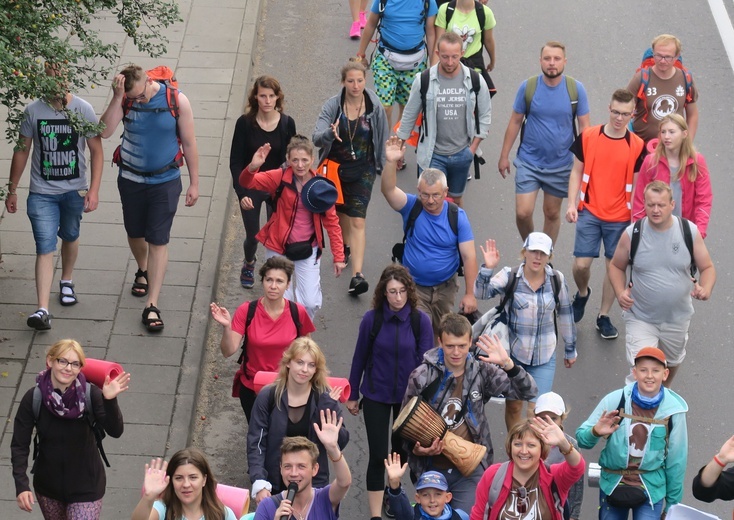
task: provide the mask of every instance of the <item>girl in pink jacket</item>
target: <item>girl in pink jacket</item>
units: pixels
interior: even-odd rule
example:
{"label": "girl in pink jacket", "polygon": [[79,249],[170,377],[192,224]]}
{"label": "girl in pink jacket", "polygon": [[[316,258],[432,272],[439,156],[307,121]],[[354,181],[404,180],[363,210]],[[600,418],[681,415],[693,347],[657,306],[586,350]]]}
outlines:
{"label": "girl in pink jacket", "polygon": [[674,215],[693,221],[704,239],[706,237],[713,197],[709,172],[703,155],[697,152],[690,137],[685,119],[677,114],[671,114],[661,119],[659,137],[647,143],[649,154],[645,159],[638,174],[633,196],[632,219],[636,221],[645,216],[644,199],[644,188],[654,180],[660,180],[670,184],[675,202]]}

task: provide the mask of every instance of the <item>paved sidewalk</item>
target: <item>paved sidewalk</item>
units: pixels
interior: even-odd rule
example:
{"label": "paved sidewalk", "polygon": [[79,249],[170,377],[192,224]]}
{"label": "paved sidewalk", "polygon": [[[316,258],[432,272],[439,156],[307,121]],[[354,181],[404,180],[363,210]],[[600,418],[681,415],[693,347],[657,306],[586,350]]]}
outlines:
{"label": "paved sidewalk", "polygon": [[[107,438],[104,443],[112,468],[107,470],[107,487],[102,518],[128,518],[139,498],[144,463],[154,456],[167,456],[188,444],[208,323],[208,307],[215,286],[224,218],[232,189],[228,165],[229,148],[234,122],[241,112],[256,39],[261,0],[181,0],[182,22],[167,32],[170,42],[167,55],[156,60],[142,56],[111,18],[98,21],[107,36],[123,44],[122,65],[132,61],[146,68],[164,63],[175,70],[181,88],[193,103],[200,159],[200,197],[194,208],[186,208],[181,199],[172,232],[169,266],[159,305],[166,325],[162,335],[149,335],[140,321],[145,299],[132,297],[130,290],[136,266],[128,248],[116,184],[117,174],[108,161],[119,140],[117,136],[105,142],[105,167],[98,210],[83,216],[80,251],[74,277],[80,303],[72,307],[60,307],[57,296],[60,260],[51,294],[52,330],[38,333],[26,327],[26,317],[36,309],[34,277],[35,247],[25,209],[29,172],[25,171],[19,191],[19,211],[12,216],[0,209],[0,393],[0,416],[7,417],[0,439],[0,509],[3,519],[41,519],[37,504],[31,516],[17,509],[10,465],[10,444],[17,402],[34,383],[35,375],[44,368],[45,349],[58,339],[71,337],[80,341],[88,356],[116,361],[132,374],[130,390],[119,398],[125,421],[125,432],[120,439]],[[92,103],[99,116],[110,99],[110,90],[97,88],[78,94]],[[11,145],[0,143],[0,181],[6,182],[10,167]],[[188,186],[188,174],[184,170],[182,196]]]}

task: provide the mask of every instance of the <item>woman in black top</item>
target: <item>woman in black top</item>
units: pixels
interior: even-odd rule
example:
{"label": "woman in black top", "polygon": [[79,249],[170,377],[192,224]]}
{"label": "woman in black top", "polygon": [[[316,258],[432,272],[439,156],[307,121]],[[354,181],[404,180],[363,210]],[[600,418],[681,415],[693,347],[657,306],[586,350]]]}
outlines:
{"label": "woman in black top", "polygon": [[[314,487],[324,487],[329,484],[329,465],[325,450],[314,429],[314,423],[320,423],[320,413],[332,411],[341,419],[341,407],[337,401],[343,389],[339,387],[333,389],[328,386],[326,360],[319,346],[311,338],[301,337],[293,341],[282,357],[278,376],[272,384],[265,387],[256,398],[249,424],[247,442],[248,470],[252,486],[252,496],[258,504],[263,499],[284,489],[280,471],[280,447],[285,437],[303,436],[314,442],[319,447],[318,472],[313,479]],[[342,450],[349,440],[349,434],[343,425],[339,432],[339,445]]]}
{"label": "woman in black top", "polygon": [[[268,76],[261,76],[256,79],[247,99],[246,113],[237,120],[232,142],[230,156],[230,168],[233,179],[233,186],[239,200],[242,218],[245,229],[244,252],[244,262],[241,272],[240,280],[243,287],[252,288],[254,284],[254,276],[257,246],[256,236],[260,229],[260,215],[263,202],[269,202],[269,197],[265,192],[243,188],[239,183],[240,174],[258,149],[267,143],[271,146],[270,153],[260,170],[267,171],[280,167],[286,160],[286,148],[289,141],[297,133],[294,120],[283,113],[284,96],[279,83],[275,78]],[[249,197],[254,208],[248,210],[249,205],[242,200]],[[267,215],[269,219],[273,209],[267,204]]]}
{"label": "woman in black top", "polygon": [[43,517],[48,520],[72,518],[100,518],[103,497],[105,493],[106,478],[93,431],[87,418],[88,389],[91,393],[91,403],[94,417],[108,435],[117,438],[123,433],[123,419],[115,397],[127,389],[130,375],[124,372],[112,381],[107,376],[102,389],[88,383],[81,371],[86,359],[80,344],[71,338],[57,341],[49,350],[46,357],[47,368],[36,376],[39,401],[36,411],[33,404],[35,387],[28,390],[21,400],[15,418],[11,449],[12,464],[18,505],[21,510],[31,512],[34,500],[27,475],[28,458],[34,426],[37,430],[38,448],[34,447],[33,486]]}

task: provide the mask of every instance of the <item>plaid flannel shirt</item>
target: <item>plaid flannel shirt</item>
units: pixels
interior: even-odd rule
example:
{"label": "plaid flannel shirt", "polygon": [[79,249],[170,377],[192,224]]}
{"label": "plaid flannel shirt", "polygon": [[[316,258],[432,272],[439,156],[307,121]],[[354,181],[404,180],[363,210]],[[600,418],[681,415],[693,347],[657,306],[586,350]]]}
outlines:
{"label": "plaid flannel shirt", "polygon": [[[524,364],[535,366],[547,363],[555,352],[557,341],[553,312],[555,308],[552,281],[553,272],[551,266],[546,266],[546,281],[536,292],[531,288],[524,277],[524,265],[521,265],[517,274],[519,278],[515,290],[511,309],[509,309],[509,332],[510,354],[516,360]],[[573,359],[577,358],[576,343],[576,331],[568,288],[563,275],[559,272],[561,283],[559,294],[558,331],[565,344],[564,359]],[[474,293],[476,298],[486,300],[505,293],[511,271],[511,267],[505,267],[493,277],[493,270],[482,265],[475,282]]]}

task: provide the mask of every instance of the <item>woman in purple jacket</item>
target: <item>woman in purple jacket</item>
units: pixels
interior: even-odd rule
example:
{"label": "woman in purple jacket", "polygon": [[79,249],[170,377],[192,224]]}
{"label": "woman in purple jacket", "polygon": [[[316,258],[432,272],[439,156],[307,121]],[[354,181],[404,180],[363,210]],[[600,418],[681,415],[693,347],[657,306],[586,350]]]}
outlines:
{"label": "woman in purple jacket", "polygon": [[[369,449],[369,458],[366,481],[371,518],[380,518],[385,486],[384,479],[384,461],[388,453],[388,440],[390,436],[390,414],[397,418],[410,374],[422,361],[424,353],[433,347],[433,335],[430,318],[417,308],[417,297],[415,283],[406,268],[398,264],[392,264],[383,271],[374,293],[372,309],[365,314],[361,322],[350,374],[351,395],[346,403],[348,410],[354,415],[358,415],[359,409],[363,409]],[[399,436],[392,435],[392,450],[402,454],[403,459],[407,460]],[[359,399],[360,391],[363,397],[360,404]]]}

